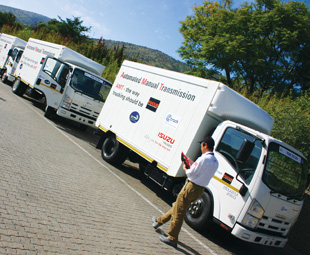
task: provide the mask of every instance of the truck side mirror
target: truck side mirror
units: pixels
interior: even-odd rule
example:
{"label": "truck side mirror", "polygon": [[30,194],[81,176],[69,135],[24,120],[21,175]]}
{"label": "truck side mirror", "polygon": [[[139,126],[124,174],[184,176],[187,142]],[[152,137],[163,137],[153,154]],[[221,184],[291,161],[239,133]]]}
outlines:
{"label": "truck side mirror", "polygon": [[243,183],[239,191],[240,195],[244,197],[246,194],[248,190],[248,189]]}
{"label": "truck side mirror", "polygon": [[243,163],[247,161],[253,150],[255,143],[250,141],[246,139],[245,139],[240,148],[236,156],[236,160],[239,162]]}
{"label": "truck side mirror", "polygon": [[12,56],[13,50],[11,48],[8,53],[8,56]]}

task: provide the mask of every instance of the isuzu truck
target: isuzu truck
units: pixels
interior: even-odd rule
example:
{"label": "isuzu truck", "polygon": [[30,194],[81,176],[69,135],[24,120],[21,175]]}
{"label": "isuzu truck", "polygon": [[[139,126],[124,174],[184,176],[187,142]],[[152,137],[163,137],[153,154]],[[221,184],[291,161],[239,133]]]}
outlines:
{"label": "isuzu truck", "polygon": [[4,83],[8,82],[12,82],[15,80],[14,73],[22,55],[27,42],[17,37],[5,34],[0,34],[0,75]]}
{"label": "isuzu truck", "polygon": [[186,179],[180,156],[182,152],[194,160],[200,155],[200,140],[207,135],[211,135],[215,141],[214,153],[219,162],[219,167],[201,198],[191,204],[186,216],[186,222],[195,229],[206,228],[212,220],[237,237],[245,241],[269,246],[282,247],[286,245],[288,233],[298,217],[302,208],[304,194],[307,184],[308,171],[306,159],[302,153],[285,143],[270,136],[274,122],[273,118],[255,104],[220,82],[209,80],[128,61],[124,61],[96,123],[101,136],[97,146],[102,152],[102,158],[110,163],[119,164],[127,159],[140,164],[145,174],[165,189],[177,194]]}
{"label": "isuzu truck", "polygon": [[45,116],[49,118],[55,113],[60,116],[71,120],[80,123],[83,128],[88,126],[95,127],[95,122],[99,114],[112,85],[110,82],[101,77],[105,67],[86,57],[64,46],[31,38],[30,38],[26,46],[18,67],[15,73],[16,79],[12,87],[12,92],[20,96],[26,92],[30,96],[38,100],[45,105]]}

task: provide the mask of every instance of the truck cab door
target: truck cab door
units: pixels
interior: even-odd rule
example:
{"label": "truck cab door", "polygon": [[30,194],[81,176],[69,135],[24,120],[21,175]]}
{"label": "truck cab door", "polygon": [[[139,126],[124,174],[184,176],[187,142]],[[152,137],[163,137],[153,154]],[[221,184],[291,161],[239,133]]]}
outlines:
{"label": "truck cab door", "polygon": [[37,85],[43,83],[44,86],[62,94],[64,90],[68,77],[71,67],[67,64],[54,58],[47,58],[44,63],[42,69],[43,73],[48,76],[46,80],[45,77],[40,77],[37,82]]}
{"label": "truck cab door", "polygon": [[13,49],[15,50],[10,49],[10,52],[9,50],[7,61],[5,65],[7,69],[7,73],[11,74],[12,72],[13,74],[15,59],[18,53],[18,49],[16,48]]}

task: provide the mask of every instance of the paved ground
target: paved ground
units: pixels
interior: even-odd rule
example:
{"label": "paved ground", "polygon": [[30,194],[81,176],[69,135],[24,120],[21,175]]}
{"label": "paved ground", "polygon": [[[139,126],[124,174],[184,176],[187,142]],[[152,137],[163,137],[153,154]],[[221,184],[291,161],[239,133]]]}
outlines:
{"label": "paved ground", "polygon": [[178,250],[163,244],[159,240],[160,234],[168,232],[168,224],[156,231],[151,226],[151,215],[159,215],[169,209],[171,201],[157,186],[152,184],[130,165],[126,164],[120,169],[116,169],[103,161],[100,157],[100,151],[95,148],[96,137],[90,131],[82,134],[74,124],[60,121],[52,122],[43,117],[43,112],[31,101],[12,94],[10,86],[0,83],[0,254],[144,254],[263,254],[299,254],[288,247],[281,249],[274,249],[248,244],[236,239],[221,229],[214,227],[204,233],[199,233],[184,225],[180,237]]}

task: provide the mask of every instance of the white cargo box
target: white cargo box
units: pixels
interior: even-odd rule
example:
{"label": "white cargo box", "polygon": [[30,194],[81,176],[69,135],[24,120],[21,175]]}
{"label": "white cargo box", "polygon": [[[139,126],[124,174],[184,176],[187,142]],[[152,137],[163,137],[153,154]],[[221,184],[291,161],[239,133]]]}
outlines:
{"label": "white cargo box", "polygon": [[100,76],[101,76],[105,68],[105,67],[98,63],[68,48],[64,46],[31,38],[30,37],[27,44],[21,60],[20,65],[16,72],[16,76],[20,76],[25,82],[32,85],[36,82],[37,76],[43,63],[43,62],[46,57],[54,57],[64,62],[67,62],[72,64],[83,68]]}
{"label": "white cargo box", "polygon": [[183,176],[184,172],[181,168],[180,152],[186,153],[192,149],[199,150],[200,146],[196,143],[224,120],[231,120],[250,127],[270,135],[273,125],[273,118],[255,104],[221,83],[192,76],[145,65],[128,61],[124,61],[97,121],[96,126],[105,131],[111,131],[117,136],[118,140],[149,161],[155,160],[158,164],[157,166],[171,176]]}
{"label": "white cargo box", "polygon": [[18,48],[24,49],[27,43],[27,42],[17,37],[5,34],[0,34],[0,67],[1,69],[4,65],[8,55],[9,50],[15,47],[20,47]]}

